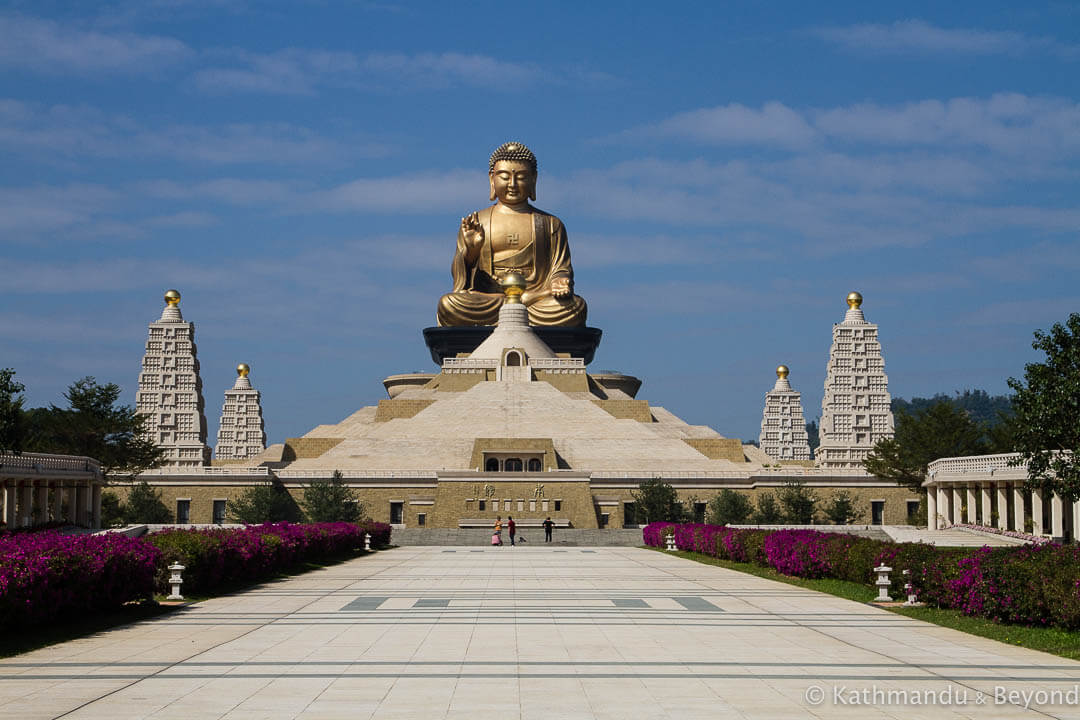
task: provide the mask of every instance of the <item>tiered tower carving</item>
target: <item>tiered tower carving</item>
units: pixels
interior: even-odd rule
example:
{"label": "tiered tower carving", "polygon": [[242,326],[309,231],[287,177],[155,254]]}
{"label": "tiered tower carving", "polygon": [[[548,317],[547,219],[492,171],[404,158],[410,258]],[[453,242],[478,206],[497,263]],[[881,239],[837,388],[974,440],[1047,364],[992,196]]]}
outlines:
{"label": "tiered tower carving", "polygon": [[179,307],[180,293],[175,290],[165,292],[166,305],[159,320],[150,323],[145,353],[139,378],[136,405],[137,411],[149,417],[146,427],[146,434],[165,450],[165,464],[186,467],[207,465],[212,451],[206,443],[207,429],[196,345],[194,324],[184,321]]}
{"label": "tiered tower carving", "polygon": [[262,413],[260,392],[254,389],[249,379],[250,367],[244,363],[237,365],[237,379],[233,387],[225,392],[223,409],[217,438],[216,457],[221,460],[246,459],[261,453],[266,448],[266,438]]}
{"label": "tiered tower carving", "polygon": [[775,460],[810,460],[810,451],[800,393],[792,389],[788,379],[789,369],[781,364],[776,370],[777,380],[772,390],[766,393],[759,443],[762,450]]}
{"label": "tiered tower carving", "polygon": [[849,308],[842,323],[834,325],[822,405],[821,444],[816,453],[817,464],[824,468],[862,468],[862,463],[878,440],[893,437],[894,422],[877,325],[867,322],[861,309],[863,298],[857,291],[847,296]]}

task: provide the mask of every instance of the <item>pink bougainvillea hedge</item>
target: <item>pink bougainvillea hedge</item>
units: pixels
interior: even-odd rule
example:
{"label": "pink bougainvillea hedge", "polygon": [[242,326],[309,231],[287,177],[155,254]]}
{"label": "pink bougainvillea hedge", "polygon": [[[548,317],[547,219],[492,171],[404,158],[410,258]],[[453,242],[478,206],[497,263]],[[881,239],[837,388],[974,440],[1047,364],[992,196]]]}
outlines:
{"label": "pink bougainvillea hedge", "polygon": [[154,589],[155,574],[161,562],[161,551],[145,541],[114,534],[104,535],[61,535],[53,530],[33,533],[13,533],[0,536],[0,628],[22,627],[53,619],[76,618],[83,614],[113,609],[127,602],[151,597]]}
{"label": "pink bougainvillea hedge", "polygon": [[770,567],[786,575],[807,578],[835,578],[871,585],[874,567],[883,564],[893,568],[891,595],[901,599],[905,580],[902,571],[907,569],[920,602],[1002,622],[1080,630],[1080,547],[1055,544],[993,548],[939,548],[928,544],[886,542],[844,534],[805,530],[758,530],[699,524],[652,523],[643,529],[644,544],[664,548],[666,535],[672,534],[677,548],[724,559]]}
{"label": "pink bougainvillea hedge", "polygon": [[211,594],[221,589],[264,580],[301,563],[345,557],[363,551],[365,533],[371,533],[373,547],[386,547],[390,541],[390,526],[382,523],[353,524],[341,522],[298,525],[283,523],[250,526],[239,529],[172,529],[135,539],[118,534],[88,535],[62,535],[54,531],[0,533],[0,629],[23,627],[111,609],[167,591],[168,566],[176,561],[183,565],[183,594]]}
{"label": "pink bougainvillea hedge", "polygon": [[212,592],[222,586],[242,584],[272,577],[280,571],[302,563],[340,557],[363,550],[365,530],[357,524],[341,522],[306,524],[283,523],[255,525],[239,529],[172,529],[148,535],[146,540],[162,552],[163,560],[158,576],[158,589],[163,592],[167,588],[168,565],[177,562],[185,566],[183,592],[197,594]]}

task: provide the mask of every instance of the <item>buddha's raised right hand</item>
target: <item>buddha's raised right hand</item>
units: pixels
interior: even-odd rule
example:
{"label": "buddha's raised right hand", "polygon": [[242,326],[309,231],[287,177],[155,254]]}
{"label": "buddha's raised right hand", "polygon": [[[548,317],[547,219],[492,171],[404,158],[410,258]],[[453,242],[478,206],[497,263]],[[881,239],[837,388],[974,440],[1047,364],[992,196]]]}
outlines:
{"label": "buddha's raised right hand", "polygon": [[484,231],[477,212],[474,212],[463,218],[461,222],[461,230],[465,243],[465,256],[466,262],[471,263],[475,262],[479,255],[484,242]]}

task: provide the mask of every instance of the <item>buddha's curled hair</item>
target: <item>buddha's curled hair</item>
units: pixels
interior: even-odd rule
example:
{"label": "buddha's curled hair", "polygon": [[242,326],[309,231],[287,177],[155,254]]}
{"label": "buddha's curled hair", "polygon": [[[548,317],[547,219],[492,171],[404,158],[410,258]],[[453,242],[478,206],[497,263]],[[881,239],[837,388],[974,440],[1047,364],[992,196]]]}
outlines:
{"label": "buddha's curled hair", "polygon": [[491,155],[489,162],[489,172],[493,172],[495,163],[502,160],[526,163],[530,167],[533,173],[537,173],[537,161],[535,156],[530,149],[520,142],[512,141],[501,144]]}

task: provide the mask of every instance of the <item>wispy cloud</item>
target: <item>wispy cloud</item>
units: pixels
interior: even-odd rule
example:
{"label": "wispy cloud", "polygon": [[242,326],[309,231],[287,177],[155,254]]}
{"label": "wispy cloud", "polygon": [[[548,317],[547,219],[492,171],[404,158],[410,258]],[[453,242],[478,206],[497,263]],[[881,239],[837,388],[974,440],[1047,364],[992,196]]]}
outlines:
{"label": "wispy cloud", "polygon": [[737,103],[676,114],[659,122],[614,135],[609,140],[663,137],[721,146],[744,145],[801,151],[822,142],[900,145],[925,145],[980,146],[1008,153],[1072,153],[1080,151],[1080,103],[1062,98],[1034,97],[1016,93],[999,93],[986,98],[959,97],[943,101],[933,99],[893,105],[866,103],[840,107],[799,109],[774,101],[753,109]]}
{"label": "wispy cloud", "polygon": [[223,165],[243,164],[298,165],[341,162],[346,159],[380,157],[391,153],[390,145],[365,137],[331,138],[305,127],[284,123],[230,123],[214,125],[168,124],[155,127],[121,116],[107,114],[93,107],[60,105],[44,106],[10,99],[0,100],[0,147],[15,153],[33,153],[38,160],[45,157],[138,158],[144,157],[167,158],[184,163]]}
{"label": "wispy cloud", "polygon": [[738,103],[680,113],[661,122],[646,131],[664,136],[679,137],[712,144],[741,144],[770,145],[786,147],[803,147],[815,139],[815,130],[800,113],[779,102],[767,102],[759,109],[751,108]]}
{"label": "wispy cloud", "polygon": [[501,60],[485,55],[453,52],[435,53],[373,53],[365,55],[298,48],[289,48],[272,53],[262,54],[233,50],[214,53],[212,62],[194,75],[195,84],[202,90],[210,92],[241,92],[304,95],[312,94],[322,87],[386,90],[483,86],[583,83],[611,80],[610,76],[574,67],[556,68]]}
{"label": "wispy cloud", "polygon": [[79,75],[91,75],[101,73],[144,74],[191,58],[195,52],[184,43],[174,38],[125,32],[104,32],[63,25],[51,20],[19,15],[0,16],[0,65],[25,68],[35,72],[52,74],[67,73]]}
{"label": "wispy cloud", "polygon": [[1031,52],[1046,52],[1065,58],[1077,58],[1078,48],[1047,37],[1036,37],[1011,31],[997,31],[969,28],[943,28],[918,19],[909,19],[887,24],[860,24],[845,26],[813,28],[810,32],[827,42],[847,50],[865,53],[916,54],[926,53],[979,55],[1016,54]]}

